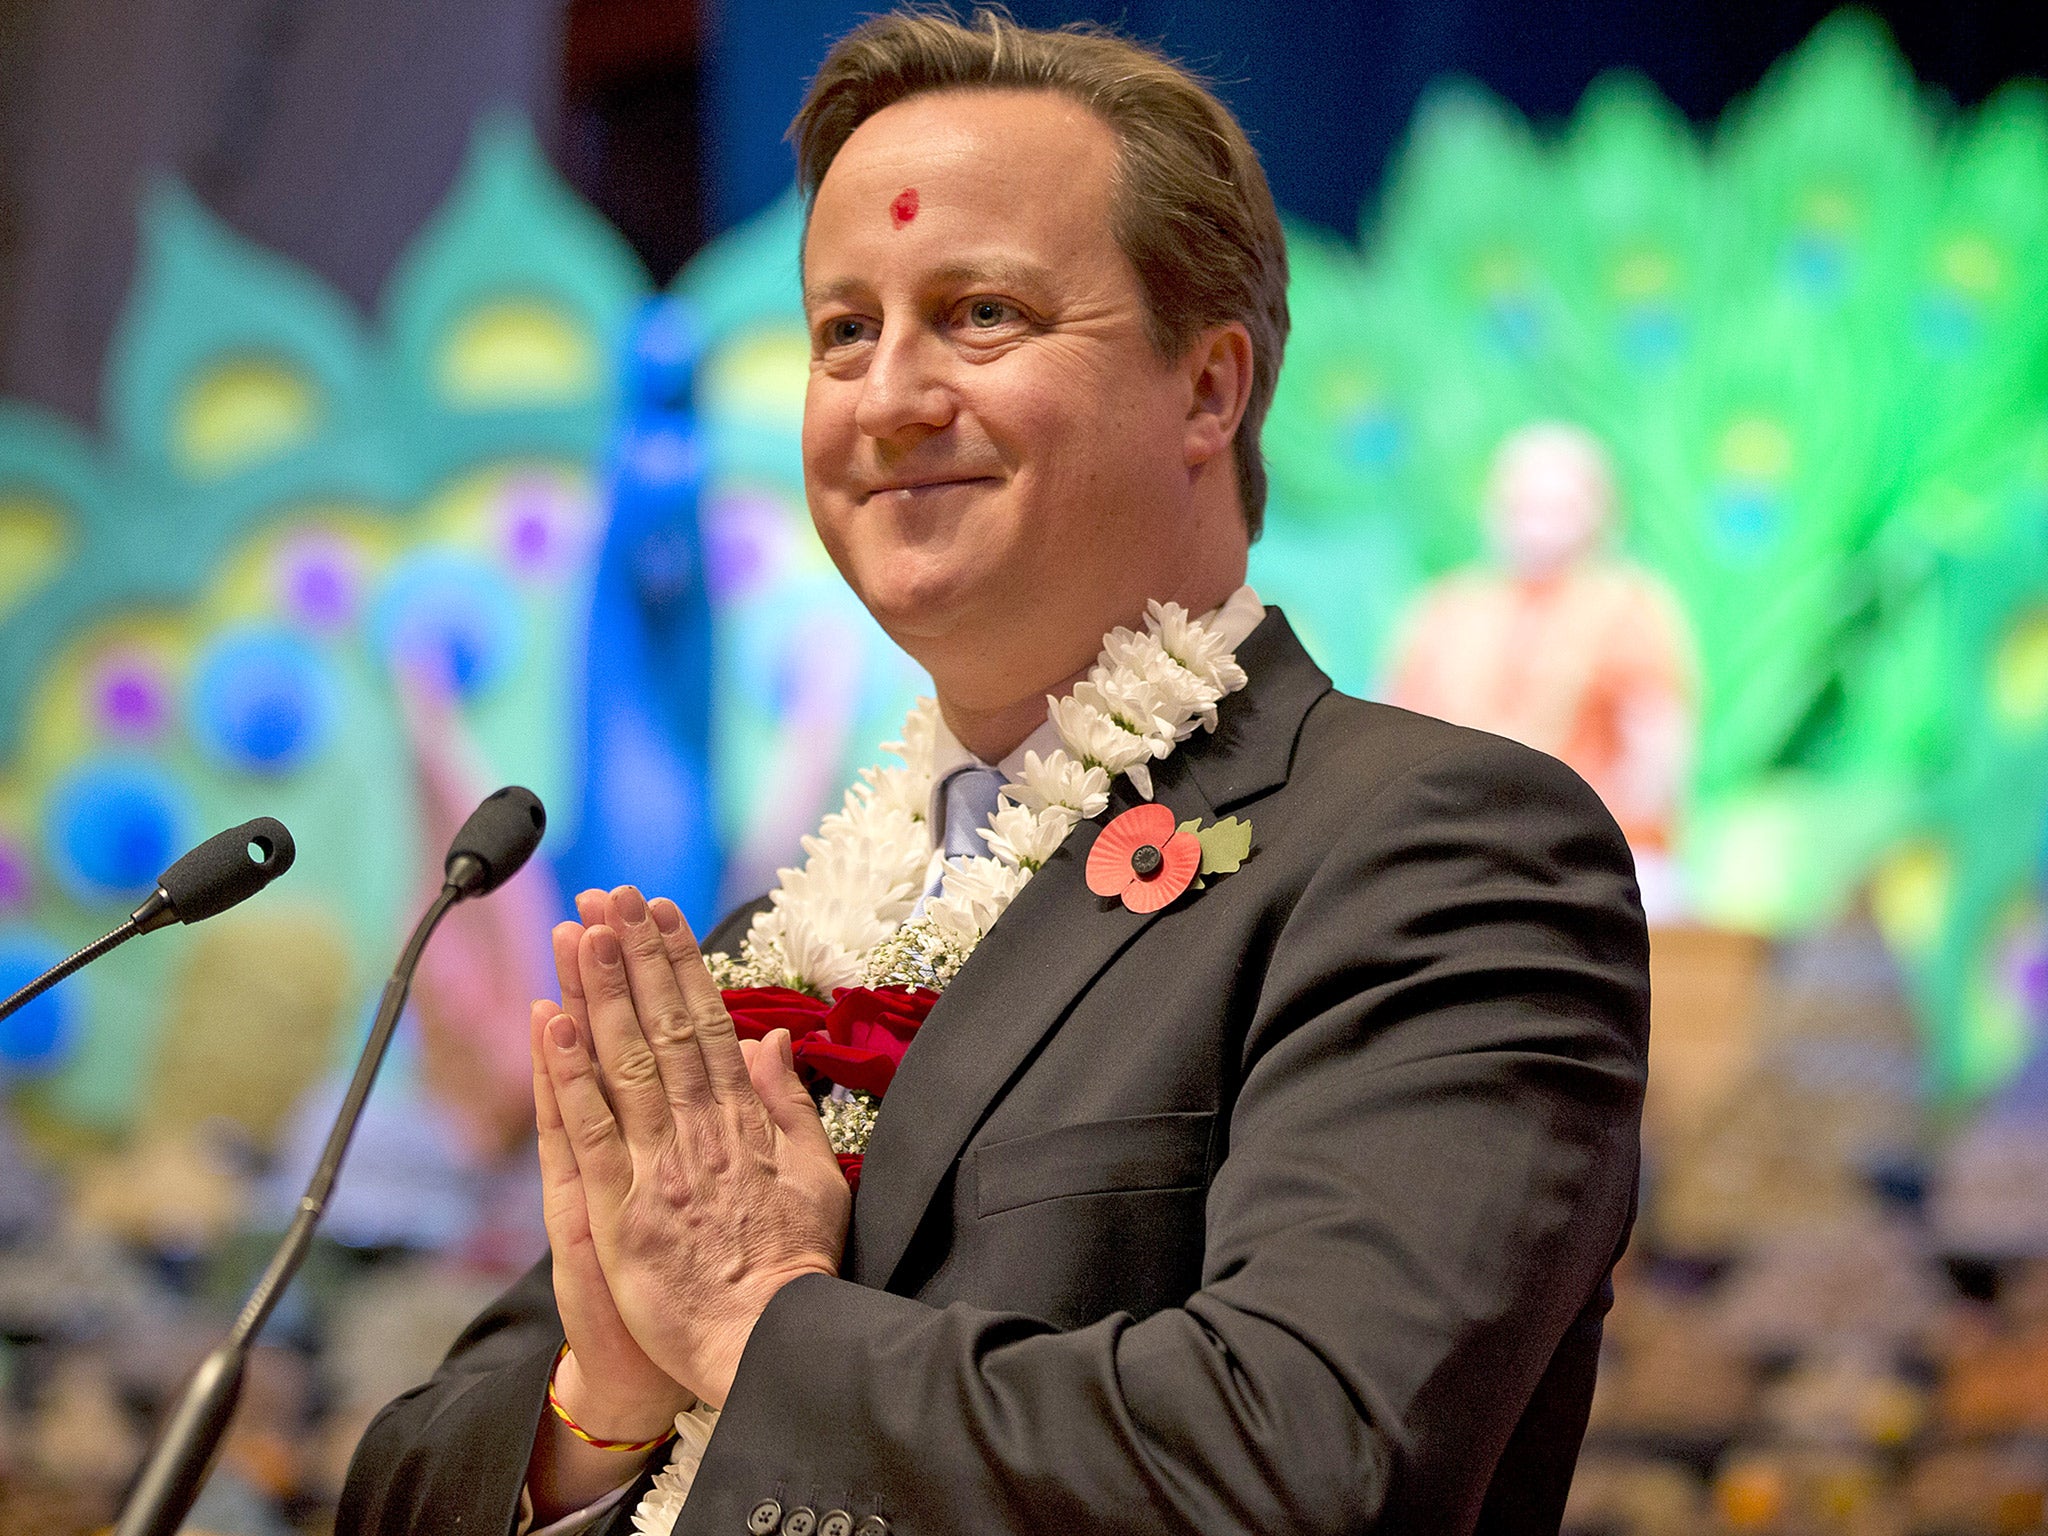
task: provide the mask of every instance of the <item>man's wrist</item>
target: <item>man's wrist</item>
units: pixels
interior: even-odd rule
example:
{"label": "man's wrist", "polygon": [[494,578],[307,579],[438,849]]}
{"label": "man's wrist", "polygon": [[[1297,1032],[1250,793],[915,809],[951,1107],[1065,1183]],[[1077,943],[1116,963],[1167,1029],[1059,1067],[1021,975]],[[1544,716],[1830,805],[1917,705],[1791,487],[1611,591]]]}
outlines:
{"label": "man's wrist", "polygon": [[586,1434],[602,1440],[629,1443],[655,1439],[669,1433],[677,1415],[695,1406],[696,1398],[685,1389],[672,1383],[669,1391],[652,1398],[623,1396],[615,1386],[600,1390],[585,1377],[572,1347],[557,1362],[552,1379],[553,1391],[563,1410]]}
{"label": "man's wrist", "polygon": [[738,1374],[738,1369],[754,1330],[777,1294],[792,1281],[812,1275],[836,1278],[836,1269],[820,1256],[799,1263],[773,1279],[759,1294],[759,1300],[746,1308],[743,1315],[734,1319],[708,1338],[704,1357],[704,1377],[701,1400],[710,1406],[722,1410]]}

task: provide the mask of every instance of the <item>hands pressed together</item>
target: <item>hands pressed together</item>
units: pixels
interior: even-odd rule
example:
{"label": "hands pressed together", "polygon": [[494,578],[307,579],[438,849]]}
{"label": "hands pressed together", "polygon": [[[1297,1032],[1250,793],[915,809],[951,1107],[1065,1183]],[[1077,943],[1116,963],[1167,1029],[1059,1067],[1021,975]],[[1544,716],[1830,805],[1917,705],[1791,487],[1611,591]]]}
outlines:
{"label": "hands pressed together", "polygon": [[838,1272],[852,1201],[812,1101],[793,1067],[788,1033],[779,1029],[760,1042],[740,1040],[678,907],[627,886],[578,896],[579,922],[563,922],[552,933],[562,1000],[532,1003],[531,1038],[540,1159],[555,1293],[569,1348],[555,1372],[556,1392],[578,1423],[598,1437],[630,1441],[660,1436],[693,1399],[722,1406],[755,1322],[777,1290],[799,1274]]}

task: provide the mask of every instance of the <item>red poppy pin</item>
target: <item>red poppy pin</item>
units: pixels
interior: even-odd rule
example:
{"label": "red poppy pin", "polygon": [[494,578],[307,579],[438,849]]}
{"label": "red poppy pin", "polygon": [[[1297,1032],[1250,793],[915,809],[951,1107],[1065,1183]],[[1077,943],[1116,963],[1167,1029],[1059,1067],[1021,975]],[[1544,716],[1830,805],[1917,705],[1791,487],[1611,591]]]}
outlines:
{"label": "red poppy pin", "polygon": [[1206,875],[1235,872],[1251,849],[1250,823],[1228,817],[1204,829],[1197,818],[1180,824],[1167,806],[1154,802],[1132,807],[1108,823],[1093,844],[1086,863],[1086,882],[1097,896],[1120,898],[1127,909],[1144,915],[1164,908],[1192,887],[1200,888]]}

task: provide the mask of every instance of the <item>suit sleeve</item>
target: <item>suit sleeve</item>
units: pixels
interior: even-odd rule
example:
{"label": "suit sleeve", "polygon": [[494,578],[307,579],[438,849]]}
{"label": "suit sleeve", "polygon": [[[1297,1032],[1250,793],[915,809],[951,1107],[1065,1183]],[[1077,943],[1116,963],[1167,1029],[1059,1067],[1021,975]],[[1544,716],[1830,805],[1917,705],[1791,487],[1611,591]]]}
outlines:
{"label": "suit sleeve", "polygon": [[1025,1317],[922,1303],[824,1277],[804,1277],[777,1294],[757,1326],[679,1528],[684,1535],[740,1530],[759,1499],[882,1514],[898,1536],[959,1532],[1331,1532],[1470,1529],[1500,1459],[1568,1331],[1599,1315],[1603,1285],[1632,1219],[1647,1046],[1647,942],[1625,843],[1589,789],[1555,761],[1494,738],[1471,738],[1397,777],[1355,809],[1281,921],[1245,1040],[1225,1152],[1205,1206],[1203,1285],[1184,1305],[1137,1321],[1121,1314],[1065,1333]]}
{"label": "suit sleeve", "polygon": [[[551,1258],[546,1255],[466,1329],[430,1380],[387,1405],[368,1426],[351,1462],[340,1503],[337,1530],[350,1536],[395,1536],[415,1532],[478,1532],[504,1536],[513,1529],[549,1377],[563,1334],[553,1294]],[[729,914],[703,941],[707,952],[736,945],[761,902]]]}
{"label": "suit sleeve", "polygon": [[546,1256],[467,1328],[433,1378],[384,1407],[365,1432],[350,1465],[337,1516],[337,1531],[359,1536],[390,1536],[431,1530],[504,1536],[513,1529],[548,1378],[562,1335],[554,1304],[550,1260]]}

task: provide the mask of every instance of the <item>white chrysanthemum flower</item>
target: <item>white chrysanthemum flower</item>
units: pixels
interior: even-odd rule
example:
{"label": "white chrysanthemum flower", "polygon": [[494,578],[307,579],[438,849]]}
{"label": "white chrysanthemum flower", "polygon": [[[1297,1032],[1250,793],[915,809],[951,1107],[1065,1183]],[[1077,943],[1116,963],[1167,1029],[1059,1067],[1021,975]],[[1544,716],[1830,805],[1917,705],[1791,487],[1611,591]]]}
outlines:
{"label": "white chrysanthemum flower", "polygon": [[988,857],[968,856],[947,861],[941,895],[927,904],[925,913],[936,925],[958,937],[971,939],[987,932],[1030,878],[1030,871]]}
{"label": "white chrysanthemum flower", "polygon": [[828,817],[818,834],[807,835],[800,842],[806,853],[806,868],[818,863],[861,871],[880,864],[892,871],[915,861],[930,848],[926,825],[898,809],[870,805]]}
{"label": "white chrysanthemum flower", "polygon": [[784,873],[780,890],[799,899],[870,900],[882,906],[911,903],[922,883],[931,848],[923,824],[895,811],[883,812],[867,808],[854,814],[829,817],[822,833],[802,839],[807,858],[802,870]]}
{"label": "white chrysanthemum flower", "polygon": [[883,811],[897,811],[920,821],[925,817],[928,808],[931,785],[929,772],[919,774],[906,767],[877,766],[863,769],[861,775],[863,781],[848,792],[848,811],[852,810],[854,802]]}
{"label": "white chrysanthemum flower", "polygon": [[830,843],[856,843],[874,840],[891,841],[900,836],[902,827],[917,831],[915,822],[898,807],[881,805],[870,797],[858,796],[850,790],[843,807],[824,816],[813,839]]}
{"label": "white chrysanthemum flower", "polygon": [[899,757],[913,775],[921,775],[928,779],[932,771],[935,756],[937,728],[940,720],[936,699],[924,695],[916,700],[905,718],[902,740],[882,743],[882,749]]}
{"label": "white chrysanthemum flower", "polygon": [[1185,739],[1198,725],[1213,730],[1216,721],[1215,705],[1223,693],[1173,658],[1155,635],[1120,629],[1107,636],[1099,665],[1091,672],[1090,681],[1105,687],[1113,677],[1121,687],[1123,678],[1141,678],[1153,689],[1152,708],[1162,719],[1171,723],[1170,737],[1176,742]]}
{"label": "white chrysanthemum flower", "polygon": [[1079,818],[1078,813],[1059,805],[1036,812],[1016,803],[1003,803],[989,818],[990,826],[977,832],[988,844],[991,855],[1005,862],[1036,870],[1056,851]]}
{"label": "white chrysanthemum flower", "polygon": [[742,945],[742,955],[778,969],[783,968],[780,947],[783,919],[781,909],[781,893],[779,889],[770,894],[771,906],[754,914]]}
{"label": "white chrysanthemum flower", "polygon": [[1222,691],[1169,657],[1163,657],[1159,673],[1147,679],[1165,701],[1165,707],[1176,721],[1175,740],[1184,740],[1197,725],[1213,731],[1216,720],[1216,706],[1224,695]]}
{"label": "white chrysanthemum flower", "polygon": [[949,861],[947,883],[989,909],[991,922],[1029,881],[1030,871],[1014,867],[992,858],[973,856]]}
{"label": "white chrysanthemum flower", "polygon": [[1081,761],[1099,766],[1113,777],[1135,764],[1150,759],[1154,754],[1151,740],[1124,730],[1107,712],[1084,700],[1070,696],[1050,700],[1049,716],[1066,749]]}
{"label": "white chrysanthemum flower", "polygon": [[1124,730],[1150,741],[1154,755],[1163,755],[1170,747],[1179,719],[1164,691],[1145,678],[1132,672],[1095,667],[1089,679],[1075,685],[1073,698],[1107,715]]}
{"label": "white chrysanthemum flower", "polygon": [[1104,645],[1091,676],[1097,678],[1108,672],[1118,672],[1149,679],[1156,679],[1180,669],[1155,635],[1149,632],[1118,628],[1105,637]]}
{"label": "white chrysanthemum flower", "polygon": [[1247,679],[1224,639],[1190,616],[1180,604],[1148,601],[1148,627],[1158,637],[1165,651],[1204,682],[1226,694],[1245,686]]}
{"label": "white chrysanthemum flower", "polygon": [[676,1438],[667,1463],[635,1510],[631,1520],[636,1536],[671,1536],[684,1502],[695,1480],[721,1410],[702,1403],[678,1415],[675,1421]]}
{"label": "white chrysanthemum flower", "polygon": [[1042,759],[1036,752],[1026,751],[1023,767],[1016,780],[1003,786],[1002,795],[1036,813],[1057,805],[1075,813],[1077,819],[1091,819],[1107,808],[1111,778],[1103,768],[1079,762],[1065,751],[1055,750]]}
{"label": "white chrysanthemum flower", "polygon": [[875,922],[889,927],[906,916],[920,889],[928,852],[920,852],[915,862],[901,856],[889,858],[875,845],[851,841],[819,844],[802,870],[787,872],[777,896],[785,914],[785,949],[787,945],[788,914],[798,910],[808,914],[813,930],[838,944],[863,947],[874,940],[862,937]]}
{"label": "white chrysanthemum flower", "polygon": [[852,953],[825,930],[832,927],[845,928],[843,914],[820,910],[808,903],[787,911],[779,946],[792,980],[815,995],[829,999],[836,988],[858,986],[864,970],[860,957],[890,931],[887,924],[874,923],[875,937]]}

